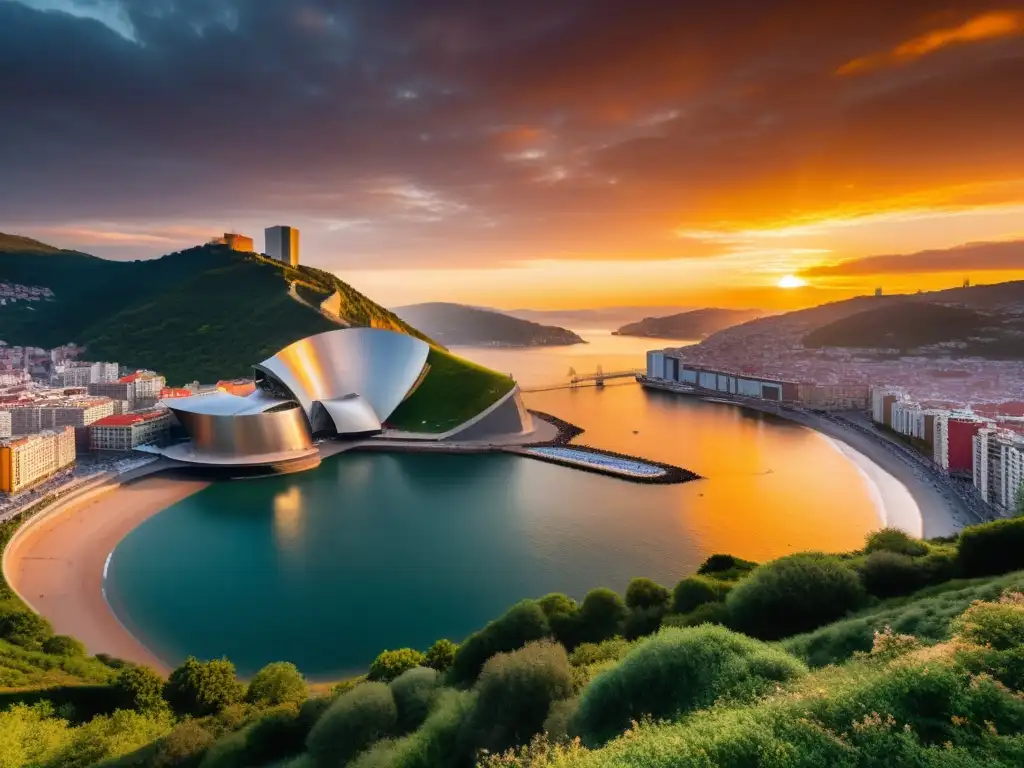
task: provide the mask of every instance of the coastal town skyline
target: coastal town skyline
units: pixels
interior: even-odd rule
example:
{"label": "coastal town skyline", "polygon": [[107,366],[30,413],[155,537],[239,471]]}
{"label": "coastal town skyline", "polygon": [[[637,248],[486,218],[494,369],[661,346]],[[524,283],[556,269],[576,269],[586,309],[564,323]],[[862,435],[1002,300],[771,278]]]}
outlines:
{"label": "coastal town skyline", "polygon": [[874,291],[908,292],[1011,279],[1024,269],[1024,158],[1018,138],[1024,130],[1024,9],[1017,3],[919,1],[818,5],[795,0],[775,4],[533,3],[504,10],[447,2],[429,4],[270,0],[143,4],[104,0],[7,0],[0,4],[0,47],[5,67],[22,74],[0,86],[0,157],[9,183],[0,194],[0,229],[112,259],[152,258],[227,231],[259,233],[273,215],[301,228],[306,262],[334,272],[387,305],[441,299],[511,309],[651,305],[798,308]]}

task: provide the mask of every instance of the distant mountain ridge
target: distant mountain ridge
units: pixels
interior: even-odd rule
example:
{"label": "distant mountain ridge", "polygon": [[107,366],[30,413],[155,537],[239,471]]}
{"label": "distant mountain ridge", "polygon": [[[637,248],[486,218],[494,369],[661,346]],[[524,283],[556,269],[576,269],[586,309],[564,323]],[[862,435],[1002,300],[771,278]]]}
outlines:
{"label": "distant mountain ridge", "polygon": [[766,316],[764,311],[756,309],[739,309],[705,308],[661,317],[648,317],[638,322],[627,324],[615,331],[615,335],[668,338],[687,340],[702,339],[724,329]]}
{"label": "distant mountain ridge", "polygon": [[[347,326],[368,326],[393,330],[431,339],[328,272],[305,266],[294,268],[254,254],[237,253],[224,246],[205,245],[146,261],[120,262],[59,249],[25,238],[0,234],[0,281],[51,288],[54,298],[30,303],[18,302],[0,306],[0,339],[10,344],[50,348],[71,342],[88,347],[89,358],[113,360],[132,367],[151,367],[165,374],[175,385],[198,379],[205,381],[251,374],[251,367],[293,341],[311,334]],[[332,316],[316,309],[330,297]]]}
{"label": "distant mountain ridge", "polygon": [[464,345],[471,346],[488,345],[521,347],[536,346],[554,346],[586,343],[578,334],[561,327],[541,324],[517,318],[497,311],[453,303],[431,302],[397,307],[393,310],[398,317],[420,329],[439,342],[448,345]]}
{"label": "distant mountain ridge", "polygon": [[537,310],[530,309],[494,310],[523,320],[577,329],[602,329],[611,330],[646,317],[664,316],[689,311],[693,307],[671,306],[616,306],[600,308]]}

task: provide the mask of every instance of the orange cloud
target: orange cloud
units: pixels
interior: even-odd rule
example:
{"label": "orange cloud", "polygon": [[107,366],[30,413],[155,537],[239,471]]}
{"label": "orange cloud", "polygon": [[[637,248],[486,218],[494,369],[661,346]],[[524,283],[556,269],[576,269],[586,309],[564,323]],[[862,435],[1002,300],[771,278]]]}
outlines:
{"label": "orange cloud", "polygon": [[915,60],[951,45],[981,41],[1024,34],[1024,11],[992,11],[974,17],[957,26],[934,30],[909,40],[889,51],[872,54],[852,60],[837,69],[836,74],[843,75],[858,74]]}

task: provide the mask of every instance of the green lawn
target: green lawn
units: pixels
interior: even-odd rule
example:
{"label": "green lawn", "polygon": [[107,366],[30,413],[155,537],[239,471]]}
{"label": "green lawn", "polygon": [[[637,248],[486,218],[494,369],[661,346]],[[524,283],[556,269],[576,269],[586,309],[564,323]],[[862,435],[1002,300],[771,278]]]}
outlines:
{"label": "green lawn", "polygon": [[429,372],[424,380],[411,396],[400,405],[387,421],[389,426],[403,431],[436,433],[447,432],[480,413],[510,391],[515,384],[512,378],[468,361],[442,350],[432,348],[428,357]]}

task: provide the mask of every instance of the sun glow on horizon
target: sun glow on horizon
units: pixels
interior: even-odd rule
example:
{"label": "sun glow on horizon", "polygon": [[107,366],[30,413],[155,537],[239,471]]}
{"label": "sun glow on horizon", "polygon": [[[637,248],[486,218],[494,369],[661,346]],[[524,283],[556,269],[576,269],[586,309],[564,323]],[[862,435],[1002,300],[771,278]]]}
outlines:
{"label": "sun glow on horizon", "polygon": [[778,280],[777,287],[785,289],[790,289],[804,287],[807,285],[807,281],[797,276],[790,274],[786,274]]}

